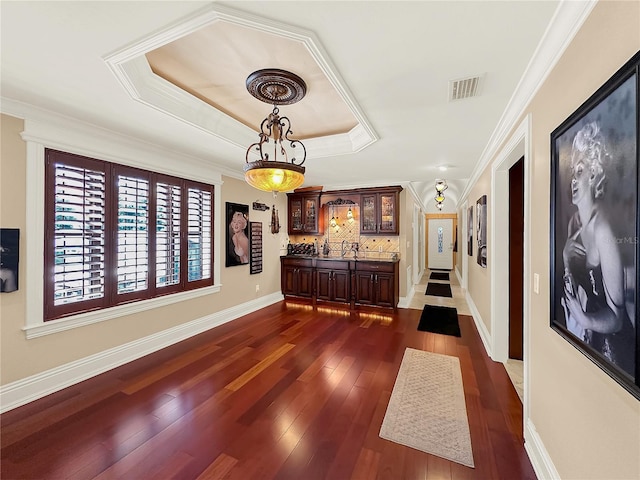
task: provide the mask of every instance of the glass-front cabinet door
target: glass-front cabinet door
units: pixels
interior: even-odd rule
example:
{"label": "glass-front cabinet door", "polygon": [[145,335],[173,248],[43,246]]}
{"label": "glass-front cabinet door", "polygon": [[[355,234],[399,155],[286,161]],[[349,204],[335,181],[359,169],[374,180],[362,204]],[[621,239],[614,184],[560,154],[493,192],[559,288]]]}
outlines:
{"label": "glass-front cabinet door", "polygon": [[295,198],[289,197],[289,233],[301,233],[304,231],[303,214],[303,205],[302,198],[299,197]]}
{"label": "glass-front cabinet door", "polygon": [[305,233],[318,233],[318,220],[319,200],[316,196],[311,198],[304,198],[304,226],[303,228]]}
{"label": "glass-front cabinet door", "polygon": [[379,196],[379,210],[380,214],[379,229],[379,233],[384,233],[395,234],[398,232],[397,228],[396,201],[397,195],[394,193],[381,193]]}
{"label": "glass-front cabinet door", "polygon": [[377,233],[377,210],[376,206],[377,194],[363,194],[361,197],[361,207],[360,211],[361,219],[361,233],[366,234]]}
{"label": "glass-front cabinet door", "polygon": [[288,234],[316,234],[321,233],[322,226],[322,222],[320,218],[320,194],[307,195],[295,194],[288,196],[288,213],[289,223]]}

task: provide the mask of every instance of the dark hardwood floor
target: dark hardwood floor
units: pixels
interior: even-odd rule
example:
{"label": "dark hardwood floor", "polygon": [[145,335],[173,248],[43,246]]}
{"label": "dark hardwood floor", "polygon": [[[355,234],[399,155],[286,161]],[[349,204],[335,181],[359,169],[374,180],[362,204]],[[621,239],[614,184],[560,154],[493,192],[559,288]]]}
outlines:
{"label": "dark hardwood floor", "polygon": [[[1,420],[1,478],[6,479],[22,478],[233,479],[535,479],[535,475],[522,444],[522,405],[503,367],[487,358],[471,317],[460,315],[462,338],[416,331],[421,310],[400,309],[395,313],[359,313],[281,302],[2,415]],[[461,364],[475,464],[473,469],[381,439],[378,435],[402,357],[406,346],[459,357]]]}

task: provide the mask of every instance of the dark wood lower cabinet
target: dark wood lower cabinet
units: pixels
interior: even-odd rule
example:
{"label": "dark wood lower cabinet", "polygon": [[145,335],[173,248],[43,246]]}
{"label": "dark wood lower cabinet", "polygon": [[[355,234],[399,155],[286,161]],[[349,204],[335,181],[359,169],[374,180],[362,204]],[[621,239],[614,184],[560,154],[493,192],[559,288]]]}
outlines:
{"label": "dark wood lower cabinet", "polygon": [[355,279],[355,302],[364,305],[373,305],[394,308],[397,306],[399,294],[399,284],[397,262],[393,263],[379,262],[358,262],[356,266]]}
{"label": "dark wood lower cabinet", "polygon": [[284,295],[290,295],[311,298],[313,295],[313,267],[302,264],[295,264],[295,262],[292,264],[282,265],[281,275],[281,288]]}
{"label": "dark wood lower cabinet", "polygon": [[350,274],[349,270],[334,270],[317,268],[316,271],[316,278],[317,282],[316,299],[319,300],[332,301],[344,303],[350,302],[351,295],[350,292]]}
{"label": "dark wood lower cabinet", "polygon": [[361,306],[373,306],[389,308],[396,308],[399,300],[399,287],[398,262],[340,260],[336,259],[301,258],[281,257],[282,271],[282,291],[285,296],[311,298],[313,302],[317,301],[350,304],[354,307]]}

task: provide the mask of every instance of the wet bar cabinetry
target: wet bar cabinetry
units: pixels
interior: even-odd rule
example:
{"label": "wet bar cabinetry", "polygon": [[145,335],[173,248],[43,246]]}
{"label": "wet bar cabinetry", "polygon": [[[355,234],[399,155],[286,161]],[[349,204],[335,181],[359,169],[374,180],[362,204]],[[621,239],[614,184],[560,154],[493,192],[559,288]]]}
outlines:
{"label": "wet bar cabinetry", "polygon": [[353,308],[364,306],[396,308],[399,300],[399,278],[398,261],[373,261],[333,258],[283,256],[281,260],[281,271],[282,293],[287,297],[299,297],[311,299],[312,303],[323,302],[348,304]]}
{"label": "wet bar cabinetry", "polygon": [[346,190],[303,192],[288,193],[288,231],[289,235],[304,234],[324,234],[326,208],[327,202],[350,201],[358,205],[360,210],[360,234],[369,235],[399,235],[399,194],[402,190],[402,186],[390,186],[388,187],[377,187]]}

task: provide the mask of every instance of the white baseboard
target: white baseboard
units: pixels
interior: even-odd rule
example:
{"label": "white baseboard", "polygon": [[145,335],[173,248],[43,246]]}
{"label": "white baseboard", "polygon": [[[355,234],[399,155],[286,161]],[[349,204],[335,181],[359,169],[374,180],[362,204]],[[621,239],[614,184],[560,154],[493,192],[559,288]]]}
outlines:
{"label": "white baseboard", "polygon": [[455,273],[459,283],[459,285],[463,285],[462,277],[456,265],[456,268],[454,270]]}
{"label": "white baseboard", "polygon": [[119,346],[69,363],[8,384],[0,387],[0,414],[13,409],[132,361],[213,328],[282,300],[284,295],[278,292],[220,311]]}
{"label": "white baseboard", "polygon": [[479,334],[488,356],[492,359],[492,346],[491,337],[481,316],[471,297],[467,291],[466,296],[467,302],[472,314],[473,319]]}
{"label": "white baseboard", "polygon": [[524,447],[528,455],[538,479],[543,480],[559,480],[560,476],[555,467],[536,429],[530,419],[525,423],[525,429],[524,433],[525,441]]}
{"label": "white baseboard", "polygon": [[406,297],[400,297],[399,299],[398,308],[409,308],[412,299],[415,294],[415,285],[412,285],[411,288]]}

